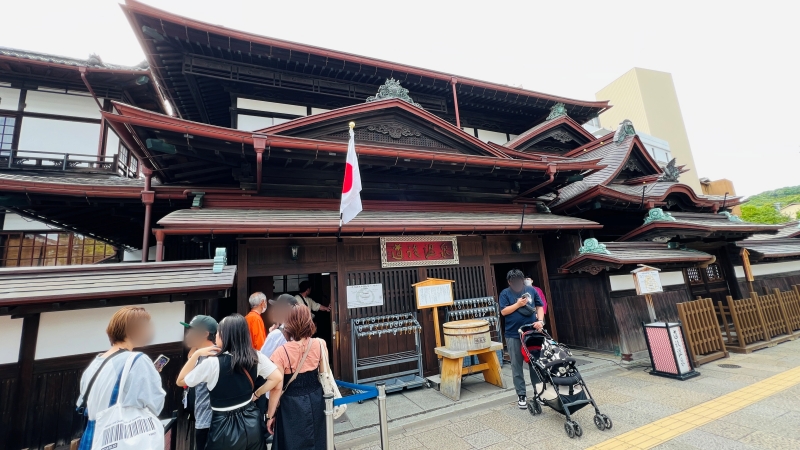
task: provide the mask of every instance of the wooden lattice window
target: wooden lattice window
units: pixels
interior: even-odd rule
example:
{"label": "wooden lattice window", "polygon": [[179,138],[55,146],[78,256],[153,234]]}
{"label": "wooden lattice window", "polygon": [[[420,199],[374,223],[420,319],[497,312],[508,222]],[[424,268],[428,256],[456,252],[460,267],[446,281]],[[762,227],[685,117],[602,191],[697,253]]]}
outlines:
{"label": "wooden lattice window", "polygon": [[115,255],[116,249],[111,245],[72,233],[6,233],[0,234],[0,266],[9,267],[54,266],[92,264]]}
{"label": "wooden lattice window", "polygon": [[699,269],[692,267],[686,269],[687,278],[691,284],[703,284],[703,280]]}
{"label": "wooden lattice window", "polygon": [[12,147],[13,135],[16,122],[16,117],[9,117],[0,115],[0,150],[10,150]]}
{"label": "wooden lattice window", "polygon": [[707,278],[709,282],[713,282],[724,281],[724,277],[722,273],[721,269],[718,264],[711,264],[706,268],[706,272]]}

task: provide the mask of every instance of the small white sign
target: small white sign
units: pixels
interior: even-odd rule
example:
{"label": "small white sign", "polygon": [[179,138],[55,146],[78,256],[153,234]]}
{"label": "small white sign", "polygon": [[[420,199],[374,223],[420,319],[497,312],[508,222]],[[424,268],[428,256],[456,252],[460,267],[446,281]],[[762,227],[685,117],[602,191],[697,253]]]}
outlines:
{"label": "small white sign", "polygon": [[[691,367],[686,350],[680,327],[675,326],[670,328],[669,329],[671,342],[678,365],[678,371],[680,375],[691,371]],[[669,324],[673,326],[678,324]]]}
{"label": "small white sign", "polygon": [[381,306],[385,305],[384,304],[382,284],[368,284],[364,285],[359,285],[347,286],[347,305],[348,309]]}
{"label": "small white sign", "polygon": [[417,305],[418,309],[428,308],[436,306],[453,305],[453,293],[451,283],[447,282],[447,283],[425,286],[417,286]]}
{"label": "small white sign", "polygon": [[634,273],[635,283],[636,281],[637,293],[640,295],[658,293],[664,292],[663,290],[658,270],[646,270]]}

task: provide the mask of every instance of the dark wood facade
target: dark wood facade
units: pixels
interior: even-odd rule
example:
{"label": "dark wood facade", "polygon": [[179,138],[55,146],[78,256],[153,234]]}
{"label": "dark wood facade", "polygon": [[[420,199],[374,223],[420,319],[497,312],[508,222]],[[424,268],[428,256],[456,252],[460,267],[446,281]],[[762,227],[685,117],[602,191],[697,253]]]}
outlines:
{"label": "dark wood facade", "polygon": [[[492,236],[458,236],[459,265],[398,268],[381,268],[379,238],[345,238],[339,243],[336,238],[274,239],[242,238],[238,246],[238,308],[240,312],[250,310],[246,299],[255,286],[264,286],[263,278],[281,275],[329,273],[331,286],[330,303],[333,309],[330,318],[335,333],[332,340],[334,367],[337,379],[352,380],[351,319],[375,315],[392,314],[417,311],[412,284],[427,278],[441,278],[454,280],[454,295],[456,299],[495,296],[506,287],[505,280],[495,280],[495,265],[514,265],[534,267],[538,272],[528,274],[538,279],[546,277],[546,272],[540,269],[544,263],[540,237],[536,235],[508,235]],[[384,307],[348,309],[345,302],[347,285],[382,283],[384,288]],[[359,344],[359,357],[374,356],[413,348],[413,336],[385,337],[375,337]],[[435,345],[432,312],[424,310],[417,315],[422,326],[423,358],[426,373],[438,373],[437,359],[433,351]],[[290,245],[299,245],[298,260],[291,260]],[[522,250],[517,254],[513,249],[513,243],[518,240],[522,242]],[[440,311],[440,323],[444,321],[444,312]],[[329,317],[324,313],[320,313],[321,317]],[[547,294],[550,288],[544,285]]]}

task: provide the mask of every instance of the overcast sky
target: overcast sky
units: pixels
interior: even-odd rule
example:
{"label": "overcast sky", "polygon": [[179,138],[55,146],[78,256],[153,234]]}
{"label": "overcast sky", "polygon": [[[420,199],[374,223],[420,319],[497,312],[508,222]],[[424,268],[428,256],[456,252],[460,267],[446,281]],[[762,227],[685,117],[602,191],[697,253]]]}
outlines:
{"label": "overcast sky", "polygon": [[[597,91],[634,66],[672,73],[700,177],[732,179],[739,195],[751,195],[770,189],[800,184],[800,23],[800,2],[624,1],[385,1],[144,0],[149,4],[186,16],[240,30],[418,66],[578,99],[593,100]],[[83,58],[95,52],[107,62],[133,65],[145,58],[116,0],[73,0],[67,1],[11,0],[4,2],[0,24],[0,45]]]}

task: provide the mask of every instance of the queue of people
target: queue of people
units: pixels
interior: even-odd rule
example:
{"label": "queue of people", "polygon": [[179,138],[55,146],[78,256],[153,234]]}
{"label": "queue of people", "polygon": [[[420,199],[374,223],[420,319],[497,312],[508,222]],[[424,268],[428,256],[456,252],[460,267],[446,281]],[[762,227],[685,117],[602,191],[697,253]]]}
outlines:
{"label": "queue of people", "polygon": [[[316,331],[309,301],[301,303],[293,296],[284,294],[268,302],[264,293],[255,293],[250,298],[251,312],[246,316],[233,314],[218,322],[210,316],[200,315],[181,325],[187,329],[184,342],[188,349],[188,357],[175,382],[184,389],[184,406],[189,409],[194,423],[196,449],[262,450],[271,439],[273,450],[319,450],[327,448],[323,393],[318,373],[323,358],[328,358],[325,341],[312,337]],[[140,425],[161,412],[166,396],[158,370],[149,357],[133,350],[148,345],[153,337],[153,329],[148,312],[142,307],[122,307],[112,318],[107,329],[111,349],[93,359],[81,378],[78,410],[88,419],[80,445],[81,450],[105,448],[163,448],[163,429]],[[107,428],[102,419],[118,402],[131,415],[134,425],[115,425],[117,429]],[[276,323],[267,331],[261,316],[268,306],[272,306],[272,317]],[[143,444],[147,438],[153,445]]]}

